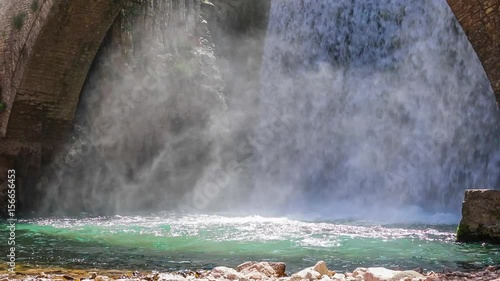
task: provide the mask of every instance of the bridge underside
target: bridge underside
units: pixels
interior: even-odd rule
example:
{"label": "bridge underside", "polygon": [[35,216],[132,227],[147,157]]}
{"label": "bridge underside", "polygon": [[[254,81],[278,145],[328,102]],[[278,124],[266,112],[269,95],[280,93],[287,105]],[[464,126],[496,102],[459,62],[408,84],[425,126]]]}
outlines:
{"label": "bridge underside", "polygon": [[474,1],[462,0],[447,0],[447,1],[462,27],[478,56],[483,66],[490,81],[496,97],[497,105],[500,104],[500,1],[496,0],[478,0]]}
{"label": "bridge underside", "polygon": [[[56,0],[5,0],[0,7],[0,134],[0,191],[4,192],[5,184],[6,170],[15,168],[17,173],[17,186],[20,193],[27,180],[37,178],[43,158],[49,155],[63,139],[64,135],[71,128],[80,93],[88,71],[105,35],[118,13],[124,6],[126,0],[74,0],[70,1]],[[0,208],[4,211],[4,197],[0,194],[1,199]]]}

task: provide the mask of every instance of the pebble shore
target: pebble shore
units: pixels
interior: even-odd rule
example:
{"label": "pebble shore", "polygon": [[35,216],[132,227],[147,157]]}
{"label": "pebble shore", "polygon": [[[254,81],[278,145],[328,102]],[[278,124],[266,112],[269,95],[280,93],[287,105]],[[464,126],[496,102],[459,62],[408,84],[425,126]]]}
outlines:
{"label": "pebble shore", "polygon": [[49,270],[45,273],[41,272],[28,271],[21,273],[6,273],[0,274],[0,281],[28,280],[33,281],[221,281],[338,281],[433,281],[464,280],[487,281],[500,281],[500,266],[490,266],[482,270],[467,272],[453,272],[445,270],[444,272],[423,272],[419,270],[392,270],[380,267],[364,268],[358,268],[351,272],[336,272],[329,269],[325,262],[321,261],[312,266],[295,273],[286,272],[286,264],[279,262],[246,262],[235,268],[231,268],[222,266],[216,267],[211,270],[183,271],[163,273],[157,272],[142,272],[104,271],[100,272]]}

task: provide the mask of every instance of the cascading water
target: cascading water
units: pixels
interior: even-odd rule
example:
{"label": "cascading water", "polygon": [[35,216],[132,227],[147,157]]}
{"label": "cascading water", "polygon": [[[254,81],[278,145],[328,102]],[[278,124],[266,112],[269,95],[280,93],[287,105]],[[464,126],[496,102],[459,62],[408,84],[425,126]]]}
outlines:
{"label": "cascading water", "polygon": [[[494,96],[480,62],[445,1],[410,1],[402,0],[380,1],[305,1],[272,1],[262,74],[261,109],[261,139],[267,140],[267,144],[260,154],[254,196],[262,205],[276,204],[278,199],[292,211],[315,211],[330,215],[359,213],[380,215],[380,210],[389,207],[399,210],[419,206],[431,212],[445,211],[457,214],[465,188],[500,188],[500,113],[496,107]],[[278,121],[284,124],[283,131],[269,123]]]}
{"label": "cascading water", "polygon": [[[478,59],[445,1],[423,1],[416,3],[404,0],[376,1],[272,1],[260,81],[247,79],[246,86],[260,88],[260,106],[256,108],[250,104],[227,109],[223,93],[223,83],[216,65],[212,47],[205,22],[199,18],[200,3],[196,1],[168,1],[156,0],[143,7],[144,15],[129,23],[140,30],[131,50],[116,48],[102,56],[104,62],[89,79],[80,112],[89,129],[84,135],[92,140],[93,154],[63,179],[49,185],[47,205],[54,209],[112,213],[140,211],[173,210],[205,212],[209,210],[279,213],[319,213],[328,217],[346,217],[380,218],[382,210],[423,209],[431,213],[451,212],[455,221],[465,188],[498,188],[500,184],[499,113],[488,81]],[[238,93],[237,85],[232,88],[231,100],[251,101],[252,91]],[[255,134],[251,127],[240,125],[249,120],[258,120]],[[126,63],[116,59],[122,51],[132,58]],[[222,186],[212,183],[222,173]],[[224,71],[226,80],[232,80],[230,69]],[[413,219],[407,215],[395,219],[406,221]]]}
{"label": "cascading water", "polygon": [[210,34],[207,30],[207,22],[200,18],[200,1],[178,1],[154,0],[132,5],[119,23],[107,37],[108,43],[101,49],[87,82],[79,106],[75,136],[62,152],[57,163],[50,166],[55,172],[41,188],[45,197],[43,207],[48,213],[75,214],[83,212],[102,214],[171,209],[175,208],[177,199],[186,191],[193,188],[206,166],[217,161],[214,156],[213,137],[215,132],[210,131],[212,120],[225,110],[226,105],[222,92],[224,85],[216,66]]}

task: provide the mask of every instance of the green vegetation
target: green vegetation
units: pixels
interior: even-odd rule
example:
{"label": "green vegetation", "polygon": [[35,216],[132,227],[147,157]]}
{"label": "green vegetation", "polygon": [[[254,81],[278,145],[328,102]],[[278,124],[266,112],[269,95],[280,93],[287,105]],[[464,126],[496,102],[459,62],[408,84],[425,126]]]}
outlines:
{"label": "green vegetation", "polygon": [[31,11],[34,12],[38,11],[39,7],[39,1],[37,0],[32,0],[30,7]]}
{"label": "green vegetation", "polygon": [[20,30],[22,27],[24,23],[26,16],[27,15],[23,12],[19,13],[12,18],[12,23],[14,27],[16,30]]}
{"label": "green vegetation", "polygon": [[0,101],[0,113],[5,111],[7,109],[7,105],[4,101]]}
{"label": "green vegetation", "polygon": [[472,230],[469,226],[462,223],[461,222],[457,229],[457,241],[462,242],[478,242],[482,241],[486,242],[490,241],[494,241],[495,239],[490,236],[490,232],[488,230],[484,225],[480,224],[479,224],[475,230]]}
{"label": "green vegetation", "polygon": [[466,225],[461,223],[458,227],[457,230],[457,240],[461,241],[465,241],[469,239],[470,233],[471,232],[469,228]]}

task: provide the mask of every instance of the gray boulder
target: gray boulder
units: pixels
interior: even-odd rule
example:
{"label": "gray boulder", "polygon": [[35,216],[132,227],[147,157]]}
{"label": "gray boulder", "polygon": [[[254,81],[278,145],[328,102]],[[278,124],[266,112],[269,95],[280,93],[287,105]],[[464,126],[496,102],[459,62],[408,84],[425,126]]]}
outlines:
{"label": "gray boulder", "polygon": [[500,190],[477,189],[473,190],[465,190],[465,198],[462,207],[462,217],[457,232],[457,240],[463,242],[470,242],[485,241],[495,243],[500,243]]}

